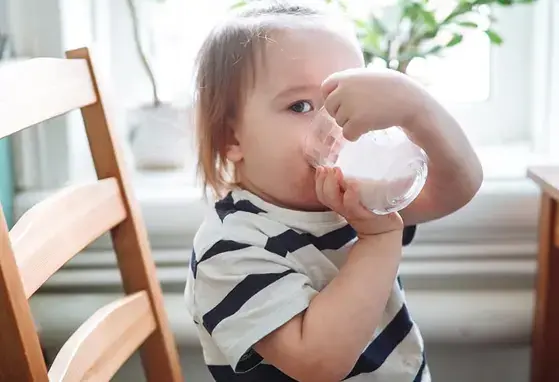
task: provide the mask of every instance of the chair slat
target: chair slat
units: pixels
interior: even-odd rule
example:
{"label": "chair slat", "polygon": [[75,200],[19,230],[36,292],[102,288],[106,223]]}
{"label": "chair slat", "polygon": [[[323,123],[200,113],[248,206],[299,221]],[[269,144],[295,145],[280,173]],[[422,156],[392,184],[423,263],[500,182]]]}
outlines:
{"label": "chair slat", "polygon": [[71,60],[51,58],[36,58],[23,61],[18,61],[0,65],[0,139],[43,121],[68,112],[92,104],[97,100],[86,60]]}
{"label": "chair slat", "polygon": [[147,293],[143,291],[125,297],[103,307],[81,325],[60,350],[49,371],[49,378],[50,382],[91,381],[108,381],[155,329],[156,325]]}
{"label": "chair slat", "polygon": [[27,299],[51,276],[71,258],[104,233],[114,227],[126,218],[126,213],[117,181],[113,177],[90,184],[69,187],[46,199],[33,207],[22,216],[10,232],[10,238],[13,250],[23,283]]}
{"label": "chair slat", "polygon": [[8,231],[4,215],[0,205],[0,381],[25,381],[48,382],[47,370],[43,358],[40,343],[29,305],[26,300],[18,270],[13,254]]}

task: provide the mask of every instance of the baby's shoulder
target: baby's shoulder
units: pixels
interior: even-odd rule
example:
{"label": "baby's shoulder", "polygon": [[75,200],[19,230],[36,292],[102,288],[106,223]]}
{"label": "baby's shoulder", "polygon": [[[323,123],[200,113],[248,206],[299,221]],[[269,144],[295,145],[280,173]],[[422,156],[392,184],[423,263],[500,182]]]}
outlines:
{"label": "baby's shoulder", "polygon": [[[230,213],[226,214],[216,208],[211,208],[206,215],[198,229],[195,235],[193,244],[194,248],[197,252],[204,252],[217,243],[221,241],[233,242],[251,245],[252,246],[265,246],[270,235],[269,224],[268,220],[265,216],[254,213]],[[273,225],[277,225],[276,221]]]}

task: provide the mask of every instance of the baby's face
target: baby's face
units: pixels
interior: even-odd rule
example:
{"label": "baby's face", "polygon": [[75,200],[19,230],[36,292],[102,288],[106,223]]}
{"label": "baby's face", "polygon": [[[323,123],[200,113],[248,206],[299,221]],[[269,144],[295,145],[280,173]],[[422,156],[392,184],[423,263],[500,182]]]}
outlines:
{"label": "baby's face", "polygon": [[314,170],[307,162],[303,154],[302,145],[313,118],[322,106],[323,102],[320,87],[322,82],[333,73],[344,70],[363,66],[362,54],[357,44],[351,37],[337,31],[316,27],[314,28],[295,28],[276,33],[266,45],[264,58],[256,69],[257,74],[253,88],[249,91],[243,112],[241,125],[237,127],[236,137],[240,145],[242,159],[237,165],[241,181],[245,187],[271,202],[289,208],[307,210],[319,210],[324,208],[315,197]]}

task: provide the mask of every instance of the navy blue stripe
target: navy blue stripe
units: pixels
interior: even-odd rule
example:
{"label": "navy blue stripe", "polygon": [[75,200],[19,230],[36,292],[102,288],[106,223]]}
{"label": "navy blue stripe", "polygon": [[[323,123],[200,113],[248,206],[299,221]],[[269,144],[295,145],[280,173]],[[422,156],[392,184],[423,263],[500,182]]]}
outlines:
{"label": "navy blue stripe", "polygon": [[276,236],[268,238],[265,248],[268,251],[276,254],[280,256],[285,257],[289,252],[293,252],[299,249],[311,244],[311,242],[306,234],[299,234],[293,230],[289,229],[288,230]]}
{"label": "navy blue stripe", "polygon": [[208,365],[208,369],[216,382],[296,382],[296,380],[291,378],[283,373],[278,369],[271,365],[265,364],[261,364],[256,367],[247,373],[236,374],[230,366],[216,366]]}
{"label": "navy blue stripe", "polygon": [[235,371],[238,373],[242,373],[247,372],[252,369],[263,361],[263,357],[259,354],[252,348],[245,352],[237,364]]}
{"label": "navy blue stripe", "polygon": [[217,305],[203,316],[203,324],[207,331],[211,334],[217,325],[221,322],[234,314],[249,300],[260,291],[282,278],[296,271],[290,269],[284,272],[280,273],[252,274],[247,276],[229,292],[227,296]]}
{"label": "navy blue stripe", "polygon": [[328,249],[336,250],[341,248],[356,237],[356,232],[350,225],[346,225],[338,229],[330,232],[322,236],[318,237],[308,233],[304,233],[300,234],[295,231],[290,229],[276,236],[268,238],[265,249],[280,256],[285,257],[287,253],[291,253],[311,244],[321,251]]}
{"label": "navy blue stripe", "polygon": [[250,247],[251,245],[230,240],[221,240],[217,242],[204,253],[199,261],[200,262],[207,260],[213,257],[222,253],[234,251]]}
{"label": "navy blue stripe", "polygon": [[190,267],[193,274],[194,278],[196,278],[197,272],[197,264],[196,255],[194,250],[192,250],[190,262]]}
{"label": "navy blue stripe", "polygon": [[357,234],[355,230],[348,224],[336,230],[329,232],[329,233],[319,237],[307,234],[312,244],[318,249],[322,251],[328,249],[332,250],[336,250],[341,248],[355,238],[356,238]]}
{"label": "navy blue stripe", "polygon": [[218,215],[222,222],[229,215],[238,211],[247,212],[257,214],[266,212],[249,201],[247,200],[241,200],[236,202],[235,203],[231,192],[229,192],[226,197],[220,200],[215,203],[215,209]]}
{"label": "navy blue stripe", "polygon": [[409,314],[405,305],[404,305],[389,324],[386,327],[372,342],[365,350],[359,358],[351,372],[344,380],[357,375],[365,373],[370,373],[376,370],[385,362],[388,357],[404,339],[412,329],[413,323],[410,318]]}
{"label": "navy blue stripe", "polygon": [[416,230],[416,226],[414,225],[412,226],[408,226],[404,227],[403,234],[402,244],[405,246],[409,245],[413,240],[415,236]]}
{"label": "navy blue stripe", "polygon": [[424,353],[423,356],[422,363],[418,372],[416,376],[413,381],[414,382],[422,382],[422,378],[424,370],[426,366],[426,362],[425,355]]}

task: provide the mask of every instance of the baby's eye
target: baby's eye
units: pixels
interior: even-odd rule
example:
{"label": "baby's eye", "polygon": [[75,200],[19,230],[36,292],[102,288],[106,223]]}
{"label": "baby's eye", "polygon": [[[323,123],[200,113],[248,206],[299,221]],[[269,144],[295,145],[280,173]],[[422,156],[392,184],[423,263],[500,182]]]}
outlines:
{"label": "baby's eye", "polygon": [[311,103],[308,101],[298,101],[290,106],[290,110],[291,110],[296,113],[306,113],[310,112],[313,108]]}

